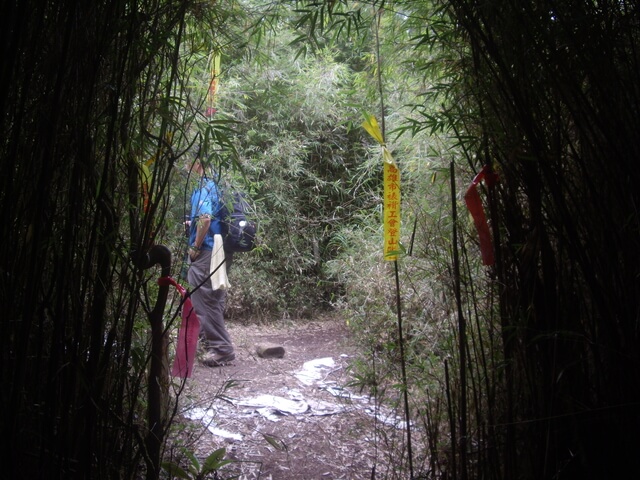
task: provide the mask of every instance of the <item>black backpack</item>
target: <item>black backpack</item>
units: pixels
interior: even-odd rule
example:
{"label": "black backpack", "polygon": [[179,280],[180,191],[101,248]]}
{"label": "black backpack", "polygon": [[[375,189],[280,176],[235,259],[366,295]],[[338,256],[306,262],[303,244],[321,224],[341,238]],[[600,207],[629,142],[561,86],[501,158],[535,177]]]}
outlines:
{"label": "black backpack", "polygon": [[257,227],[256,223],[249,218],[253,209],[250,204],[249,197],[243,192],[230,188],[225,188],[219,187],[221,203],[221,207],[218,213],[218,217],[221,224],[221,232],[225,251],[232,253],[237,252],[248,252],[254,249],[256,245],[256,235]]}

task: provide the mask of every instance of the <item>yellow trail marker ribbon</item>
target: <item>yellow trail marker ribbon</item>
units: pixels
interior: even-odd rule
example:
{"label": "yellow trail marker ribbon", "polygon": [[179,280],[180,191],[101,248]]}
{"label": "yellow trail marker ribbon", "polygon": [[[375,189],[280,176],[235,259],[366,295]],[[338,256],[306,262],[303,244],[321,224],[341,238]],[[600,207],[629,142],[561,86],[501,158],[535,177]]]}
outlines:
{"label": "yellow trail marker ribbon", "polygon": [[397,260],[397,254],[400,250],[400,235],[401,217],[400,213],[401,197],[400,172],[390,152],[386,146],[381,130],[375,117],[371,115],[365,114],[365,120],[362,125],[365,130],[380,144],[382,153],[383,163],[383,183],[384,187],[383,200],[383,212],[384,240],[383,252],[385,260],[392,261]]}
{"label": "yellow trail marker ribbon", "polygon": [[207,106],[205,116],[212,117],[217,112],[216,105],[216,96],[219,86],[220,64],[220,54],[216,52],[212,56],[210,70],[211,78],[207,95]]}

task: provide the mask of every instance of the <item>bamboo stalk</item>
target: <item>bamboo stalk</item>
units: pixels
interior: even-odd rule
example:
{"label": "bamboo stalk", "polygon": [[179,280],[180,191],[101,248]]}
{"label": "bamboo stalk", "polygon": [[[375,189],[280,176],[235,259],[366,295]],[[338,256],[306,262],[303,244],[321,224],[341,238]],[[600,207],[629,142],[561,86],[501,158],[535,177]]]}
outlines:
{"label": "bamboo stalk", "polygon": [[454,273],[454,286],[456,302],[458,322],[459,337],[458,341],[459,369],[460,390],[459,395],[459,424],[460,464],[461,480],[467,480],[467,392],[466,349],[467,340],[466,327],[466,322],[462,310],[462,305],[460,281],[460,265],[458,248],[457,211],[456,193],[454,164],[451,161],[450,166],[451,198],[452,202],[452,246]]}

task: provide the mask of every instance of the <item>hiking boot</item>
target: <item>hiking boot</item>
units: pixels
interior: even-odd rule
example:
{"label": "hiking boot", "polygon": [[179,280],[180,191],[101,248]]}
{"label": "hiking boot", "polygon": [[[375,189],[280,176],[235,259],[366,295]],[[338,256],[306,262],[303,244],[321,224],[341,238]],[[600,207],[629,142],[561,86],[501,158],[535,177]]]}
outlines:
{"label": "hiking boot", "polygon": [[221,354],[212,352],[208,352],[203,355],[201,361],[203,365],[210,367],[219,367],[224,366],[235,360],[235,355],[233,352],[226,354]]}

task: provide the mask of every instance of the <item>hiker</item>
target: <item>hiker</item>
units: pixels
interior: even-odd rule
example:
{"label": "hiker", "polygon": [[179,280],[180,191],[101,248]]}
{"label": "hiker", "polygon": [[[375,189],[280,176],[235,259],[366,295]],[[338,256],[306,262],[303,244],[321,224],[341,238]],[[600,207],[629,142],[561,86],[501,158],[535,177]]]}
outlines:
{"label": "hiker", "polygon": [[[191,296],[194,308],[200,321],[200,340],[206,352],[200,361],[205,365],[211,367],[224,366],[235,359],[234,350],[230,336],[225,326],[224,315],[226,296],[226,285],[216,289],[212,287],[210,272],[225,258],[224,265],[219,272],[229,271],[232,259],[232,253],[225,254],[222,247],[220,222],[216,215],[219,209],[219,199],[217,183],[207,177],[207,168],[200,156],[196,155],[192,169],[200,178],[191,198],[189,246],[188,252],[189,264],[187,279],[193,290]],[[213,252],[215,234],[220,241]],[[212,265],[212,253],[216,264]]]}

